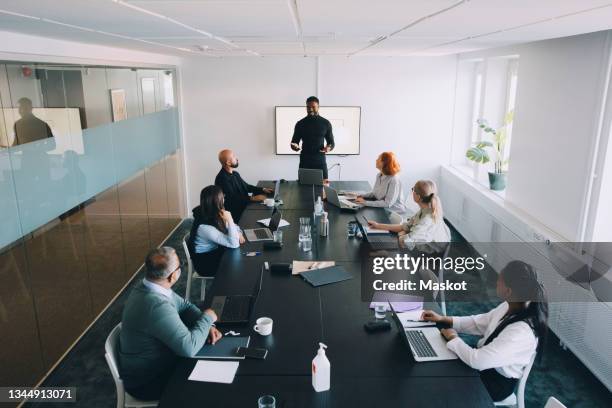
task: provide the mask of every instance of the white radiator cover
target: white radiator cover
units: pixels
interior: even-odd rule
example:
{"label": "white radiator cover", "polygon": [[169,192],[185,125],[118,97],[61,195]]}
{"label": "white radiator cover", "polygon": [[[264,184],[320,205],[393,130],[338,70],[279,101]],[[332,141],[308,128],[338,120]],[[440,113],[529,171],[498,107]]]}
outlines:
{"label": "white radiator cover", "polygon": [[[464,176],[457,168],[443,166],[440,172],[439,191],[444,207],[444,216],[475,249],[487,255],[487,260],[497,271],[511,260],[519,259],[531,264],[540,272],[552,267],[546,255],[538,252],[543,246],[538,244],[538,249],[529,243],[560,242],[565,240],[521,211],[504,202],[502,197]],[[592,293],[576,285],[572,285],[555,273],[541,273],[540,277],[548,291],[554,290],[558,293],[563,293],[568,302],[550,302],[549,327],[560,339],[591,371],[608,389],[612,392],[612,342],[608,340],[612,335],[612,303],[596,302]],[[513,242],[526,244],[519,253],[509,253],[512,247],[490,244],[501,242]],[[534,248],[531,254],[524,248]]]}

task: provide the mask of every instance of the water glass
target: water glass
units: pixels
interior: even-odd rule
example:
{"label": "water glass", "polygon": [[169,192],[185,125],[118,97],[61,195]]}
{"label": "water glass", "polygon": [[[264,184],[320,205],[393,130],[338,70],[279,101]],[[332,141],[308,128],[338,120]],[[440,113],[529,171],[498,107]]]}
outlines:
{"label": "water glass", "polygon": [[347,224],[347,236],[348,238],[352,238],[355,237],[357,226],[355,222],[353,221],[352,221]]}
{"label": "water glass", "polygon": [[301,243],[302,247],[303,252],[307,252],[311,251],[312,247],[312,239],[310,233],[309,234],[305,236]]}
{"label": "water glass", "polygon": [[377,304],[374,309],[375,313],[375,318],[378,319],[384,319],[386,316],[386,305],[382,304]]}
{"label": "water glass", "polygon": [[283,231],[281,230],[277,230],[273,232],[273,238],[274,242],[281,243],[283,242]]}
{"label": "water glass", "polygon": [[305,225],[300,225],[299,240],[301,244],[305,239],[310,238],[311,234],[311,225],[309,224]]}
{"label": "water glass", "polygon": [[258,408],[274,408],[276,407],[275,403],[276,403],[275,397],[271,395],[264,395],[258,399]]}

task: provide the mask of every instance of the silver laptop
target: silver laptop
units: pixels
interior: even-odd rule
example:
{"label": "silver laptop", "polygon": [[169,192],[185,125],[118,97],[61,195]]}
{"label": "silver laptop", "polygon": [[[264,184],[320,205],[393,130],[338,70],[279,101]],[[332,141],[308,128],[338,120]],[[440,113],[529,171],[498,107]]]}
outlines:
{"label": "silver laptop", "polygon": [[315,185],[319,185],[319,186],[323,185],[323,171],[320,169],[316,169],[298,168],[298,178],[299,184]]}
{"label": "silver laptop", "polygon": [[389,304],[393,320],[394,320],[401,335],[408,345],[416,362],[440,361],[457,359],[458,357],[454,352],[448,349],[446,345],[447,341],[441,334],[439,329],[434,326],[429,326],[410,328],[405,328],[401,322],[390,301]]}
{"label": "silver laptop", "polygon": [[269,224],[267,228],[263,228],[247,229],[243,231],[249,242],[269,241],[273,240],[273,232],[277,229],[283,214],[275,208],[271,216]]}
{"label": "silver laptop", "polygon": [[352,202],[345,198],[339,196],[336,190],[330,187],[324,186],[324,190],[327,198],[327,201],[331,204],[342,209],[355,211],[363,207],[362,205],[357,203]]}

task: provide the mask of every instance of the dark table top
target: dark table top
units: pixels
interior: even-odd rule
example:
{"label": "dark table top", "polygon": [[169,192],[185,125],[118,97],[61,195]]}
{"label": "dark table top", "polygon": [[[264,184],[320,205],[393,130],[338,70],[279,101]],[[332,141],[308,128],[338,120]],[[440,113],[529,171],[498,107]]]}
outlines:
{"label": "dark table top", "polygon": [[[291,262],[295,260],[334,260],[354,276],[351,280],[315,288],[298,276],[272,274],[264,270],[262,288],[247,326],[219,326],[222,332],[233,330],[251,336],[251,346],[269,349],[266,360],[242,360],[232,385],[187,381],[197,359],[181,359],[160,401],[160,407],[189,407],[193,406],[230,407],[256,406],[258,396],[269,394],[277,397],[277,407],[387,407],[406,406],[429,407],[492,407],[492,402],[476,371],[457,360],[438,362],[416,363],[395,328],[387,332],[368,334],[363,328],[364,323],[373,319],[373,312],[361,298],[361,270],[359,256],[364,247],[358,238],[346,239],[346,225],[355,215],[326,204],[330,222],[330,233],[328,237],[313,236],[313,250],[303,253],[298,245],[299,218],[313,216],[313,188],[292,182],[281,183],[282,215],[291,224],[283,229],[283,249],[263,251],[263,243],[247,243],[240,248],[225,252],[211,291],[213,295],[251,294],[265,262]],[[311,384],[311,362],[317,351],[319,341],[328,345],[327,355],[331,363],[331,391],[315,393]],[[260,227],[256,220],[270,217],[271,210],[260,204],[251,204],[242,215],[240,225],[243,229]],[[274,320],[272,335],[265,337],[256,334],[253,329],[254,321],[264,315]],[[359,211],[371,220],[387,221],[384,209],[368,208]],[[340,182],[335,188],[347,190],[369,190],[368,182]],[[246,257],[245,252],[262,251],[260,256]],[[270,186],[273,182],[260,182],[259,185]],[[428,303],[425,307],[436,307]]]}

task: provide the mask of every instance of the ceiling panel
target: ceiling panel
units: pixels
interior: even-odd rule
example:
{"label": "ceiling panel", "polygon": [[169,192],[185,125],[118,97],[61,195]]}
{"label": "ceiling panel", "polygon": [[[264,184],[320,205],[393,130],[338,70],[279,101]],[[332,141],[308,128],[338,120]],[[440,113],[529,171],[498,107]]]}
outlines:
{"label": "ceiling panel", "polygon": [[270,36],[295,35],[295,31],[288,5],[286,0],[239,0],[165,1],[137,0],[130,3],[167,16],[187,24],[220,36],[261,35]]}
{"label": "ceiling panel", "polygon": [[193,32],[183,27],[164,21],[152,16],[117,4],[110,0],[55,0],[51,1],[31,0],[1,0],[0,9],[7,10],[32,16],[49,19],[69,24],[130,36],[183,36],[193,34]]}
{"label": "ceiling panel", "polygon": [[[493,32],[536,22],[596,7],[612,4],[611,0],[511,0],[471,0],[449,11],[426,20],[402,32],[403,36],[437,36],[443,33],[448,36],[464,38]],[[529,40],[527,37],[521,40]]]}
{"label": "ceiling panel", "polygon": [[366,36],[374,38],[394,31],[417,19],[452,5],[456,0],[356,0],[298,0],[298,9],[305,35],[314,35],[324,33],[334,33],[344,36]]}

